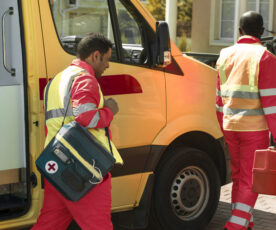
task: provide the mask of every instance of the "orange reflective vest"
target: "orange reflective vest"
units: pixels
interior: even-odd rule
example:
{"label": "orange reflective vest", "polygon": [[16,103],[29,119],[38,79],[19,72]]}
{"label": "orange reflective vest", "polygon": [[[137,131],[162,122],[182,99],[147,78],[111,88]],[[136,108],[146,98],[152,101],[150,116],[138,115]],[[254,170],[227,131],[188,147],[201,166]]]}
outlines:
{"label": "orange reflective vest", "polygon": [[[47,129],[47,135],[45,143],[45,146],[50,142],[53,137],[55,137],[62,124],[63,119],[67,105],[70,100],[70,91],[72,83],[76,77],[84,73],[87,73],[87,71],[77,66],[71,65],[63,71],[55,76],[52,80],[51,84],[47,84],[45,91],[45,118]],[[105,130],[102,128],[88,128],[88,129],[107,150],[110,151],[108,139],[105,134]],[[71,122],[75,119],[75,115],[70,102],[64,124]],[[121,157],[115,145],[111,142],[114,158],[116,159],[116,163],[122,164],[123,162]],[[100,102],[97,108],[91,108],[89,109],[97,110],[103,108],[104,104],[104,98],[100,88],[98,86],[100,95]]]}
{"label": "orange reflective vest", "polygon": [[217,96],[221,97],[222,101],[222,106],[217,106],[217,111],[222,112],[223,114],[223,130],[242,131],[253,131],[268,130],[267,122],[261,105],[260,94],[258,86],[259,70],[259,63],[266,49],[260,43],[238,43],[230,47],[223,49],[217,62],[217,67],[219,75],[220,85],[220,91],[217,91]]}

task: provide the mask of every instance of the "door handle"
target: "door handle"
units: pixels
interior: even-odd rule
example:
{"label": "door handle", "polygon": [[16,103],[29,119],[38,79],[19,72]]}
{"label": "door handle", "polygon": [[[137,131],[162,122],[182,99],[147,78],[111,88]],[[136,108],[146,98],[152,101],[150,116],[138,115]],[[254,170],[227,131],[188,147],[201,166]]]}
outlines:
{"label": "door handle", "polygon": [[3,58],[3,63],[4,67],[8,73],[9,72],[12,75],[10,76],[15,76],[16,70],[15,72],[15,68],[10,68],[10,70],[7,66],[6,59],[6,42],[5,35],[6,37],[5,32],[5,17],[8,15],[6,14],[13,15],[14,11],[13,7],[10,7],[7,11],[6,10],[2,16],[2,42]]}

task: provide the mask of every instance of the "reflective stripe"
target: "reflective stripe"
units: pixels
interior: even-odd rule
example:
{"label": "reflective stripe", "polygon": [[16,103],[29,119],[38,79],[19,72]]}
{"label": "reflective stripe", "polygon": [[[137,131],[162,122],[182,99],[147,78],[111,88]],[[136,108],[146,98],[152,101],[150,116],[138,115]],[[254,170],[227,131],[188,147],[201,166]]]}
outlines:
{"label": "reflective stripe", "polygon": [[226,77],[225,70],[225,60],[224,63],[219,66],[220,83],[221,85],[225,83],[227,79]]}
{"label": "reflective stripe", "polygon": [[45,125],[46,123],[47,118],[48,120],[47,116],[48,102],[48,95],[49,89],[53,79],[51,79],[48,83],[45,90],[44,98],[45,100],[44,99],[45,112],[46,110],[45,115]]}
{"label": "reflective stripe", "polygon": [[56,135],[56,139],[60,141],[66,148],[70,150],[75,157],[92,173],[97,179],[102,180],[102,177],[100,173],[90,164],[80,155],[79,154],[63,137],[58,134]]}
{"label": "reflective stripe", "polygon": [[253,57],[250,62],[250,66],[249,81],[249,86],[254,87],[255,83],[255,78],[257,62],[256,58],[254,59]]}
{"label": "reflective stripe", "polygon": [[95,128],[97,125],[100,118],[100,115],[98,110],[92,119],[91,118],[90,124],[85,128]]}
{"label": "reflective stripe", "polygon": [[253,211],[253,208],[250,206],[246,204],[237,202],[238,203],[234,203],[234,209],[235,209],[249,213],[252,215]]}
{"label": "reflective stripe", "polygon": [[73,111],[74,116],[78,116],[79,115],[86,112],[96,110],[97,108],[96,104],[92,103],[86,103],[74,108]]}
{"label": "reflective stripe", "polygon": [[[224,115],[236,115],[245,116],[249,116],[264,115],[264,113],[263,109],[234,109],[223,107],[223,111]],[[276,113],[276,110],[275,111]]]}
{"label": "reflective stripe", "polygon": [[257,92],[248,92],[240,91],[236,91],[224,90],[226,91],[221,91],[221,96],[224,97],[237,98],[254,99],[259,99],[260,97],[259,93]]}
{"label": "reflective stripe", "polygon": [[216,105],[216,111],[221,112],[223,112],[223,107],[221,106]]}
{"label": "reflective stripe", "polygon": [[[251,214],[250,223],[253,223],[254,221],[253,215],[252,214],[254,210],[253,209],[252,207],[252,212],[249,214]],[[237,203],[233,203],[232,202],[231,207],[232,210],[236,208],[235,207]],[[249,205],[249,207],[250,207],[250,206]],[[237,209],[238,209],[238,208],[237,207]],[[240,210],[240,209],[239,208],[239,210]]]}
{"label": "reflective stripe", "polygon": [[[45,112],[45,120],[47,120],[53,118],[63,117],[65,113],[65,110],[63,109],[55,109]],[[71,116],[74,114],[70,111],[67,111],[66,118],[67,116]]]}
{"label": "reflective stripe", "polygon": [[221,85],[221,91],[228,91],[226,90],[235,91],[251,92],[257,92],[259,91],[257,86],[241,85],[235,84],[229,85],[231,86],[227,85],[223,84],[225,85]]}
{"label": "reflective stripe", "polygon": [[58,88],[60,98],[63,98],[63,106],[64,108],[67,104],[68,100],[70,100],[70,94],[71,94],[70,90],[73,82],[75,78],[76,77],[83,73],[87,72],[86,70],[76,66],[70,66],[64,70],[61,74],[60,78],[60,82]]}
{"label": "reflective stripe", "polygon": [[[65,108],[70,101],[70,89],[72,82],[76,76],[80,74],[81,72],[85,72],[87,71],[80,68],[71,66],[67,68],[67,69],[60,73],[55,76],[55,78],[68,78],[67,80],[65,79],[63,80],[63,84],[60,84],[60,87],[64,87],[66,84],[66,90],[64,91],[68,91],[67,95],[63,97],[63,105]],[[65,113],[65,109],[63,108],[55,109],[47,111],[49,97],[48,93],[49,93],[50,84],[53,82],[53,78],[48,84],[46,89],[45,96],[45,122],[49,119],[54,118],[63,117]],[[69,105],[66,116],[72,116],[73,114],[72,107]],[[59,95],[62,97],[64,90],[59,90]],[[70,70],[70,73],[67,72]],[[55,99],[50,99],[53,100]]]}
{"label": "reflective stripe", "polygon": [[269,107],[263,108],[265,114],[268,115],[276,113],[276,106],[271,106],[273,107]]}
{"label": "reflective stripe", "polygon": [[263,96],[275,96],[276,94],[276,88],[271,88],[269,89],[260,89],[259,92],[260,90],[260,95]]}
{"label": "reflective stripe", "polygon": [[45,102],[45,111],[47,111],[48,103],[47,104],[48,100],[48,94],[50,86],[52,82],[52,78],[48,83],[45,89],[45,96],[44,94]]}
{"label": "reflective stripe", "polygon": [[228,222],[237,224],[238,225],[245,226],[247,228],[249,224],[249,221],[246,219],[236,216],[231,216],[228,221]]}

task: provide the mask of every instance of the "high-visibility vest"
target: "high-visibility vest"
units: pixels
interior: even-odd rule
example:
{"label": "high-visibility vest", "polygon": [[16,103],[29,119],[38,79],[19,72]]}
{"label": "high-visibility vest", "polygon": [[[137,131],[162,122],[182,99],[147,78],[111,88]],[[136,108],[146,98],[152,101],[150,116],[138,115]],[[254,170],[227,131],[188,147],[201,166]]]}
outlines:
{"label": "high-visibility vest", "polygon": [[[68,102],[69,100],[69,104],[65,119],[64,124],[74,121],[73,111],[70,100],[70,96],[71,86],[74,80],[74,78],[83,73],[87,72],[86,70],[76,66],[70,66],[63,71],[55,76],[52,80],[52,82],[47,84],[45,91],[45,99],[44,103],[45,109],[45,119],[47,130],[47,135],[45,143],[45,146],[55,137],[62,124]],[[109,143],[104,128],[94,128],[92,129],[88,129],[89,132],[93,134],[100,143],[109,151],[110,151]],[[115,145],[114,145],[111,140],[111,144],[114,157],[116,159],[116,163],[122,164],[123,162],[121,157]],[[100,101],[99,105],[97,109],[103,108],[104,104],[104,98],[99,85]]]}
{"label": "high-visibility vest", "polygon": [[266,49],[259,43],[250,44],[244,43],[238,43],[230,47],[226,48],[221,51],[219,59],[217,63],[217,68],[219,72],[220,80],[220,91],[217,91],[217,95],[222,98],[223,107],[217,107],[218,111],[223,112],[223,126],[224,130],[241,131],[254,131],[267,130],[268,128],[263,109],[261,105],[259,89],[258,90],[259,64],[261,59]]}

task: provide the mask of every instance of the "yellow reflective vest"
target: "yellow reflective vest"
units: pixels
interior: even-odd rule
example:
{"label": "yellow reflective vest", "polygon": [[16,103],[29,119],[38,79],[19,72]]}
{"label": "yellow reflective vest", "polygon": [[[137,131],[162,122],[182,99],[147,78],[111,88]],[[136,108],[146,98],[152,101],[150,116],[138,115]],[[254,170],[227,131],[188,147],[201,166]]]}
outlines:
{"label": "yellow reflective vest", "polygon": [[260,43],[236,43],[236,44],[221,51],[220,56],[217,62],[217,66],[220,82],[220,91],[217,91],[217,96],[221,97],[223,106],[217,106],[217,111],[223,112],[223,130],[242,131],[253,131],[268,130],[267,123],[265,118],[263,109],[261,105],[260,94],[258,87],[259,69],[259,63],[266,49]]}
{"label": "yellow reflective vest", "polygon": [[[70,100],[70,91],[72,83],[77,76],[87,71],[77,66],[69,66],[68,68],[56,75],[46,87],[44,95],[45,101],[44,100],[45,112],[45,119],[47,130],[47,134],[45,144],[45,146],[55,137],[58,131],[61,127],[67,105]],[[92,128],[94,129],[88,129],[105,148],[110,152],[109,142],[104,129]],[[73,110],[70,101],[69,106],[66,115],[64,124],[74,121]],[[116,159],[116,163],[123,164],[123,161],[115,145],[114,145],[111,140],[111,144],[114,157]],[[98,109],[103,108],[104,104],[104,97],[99,86],[99,92],[101,97]]]}

